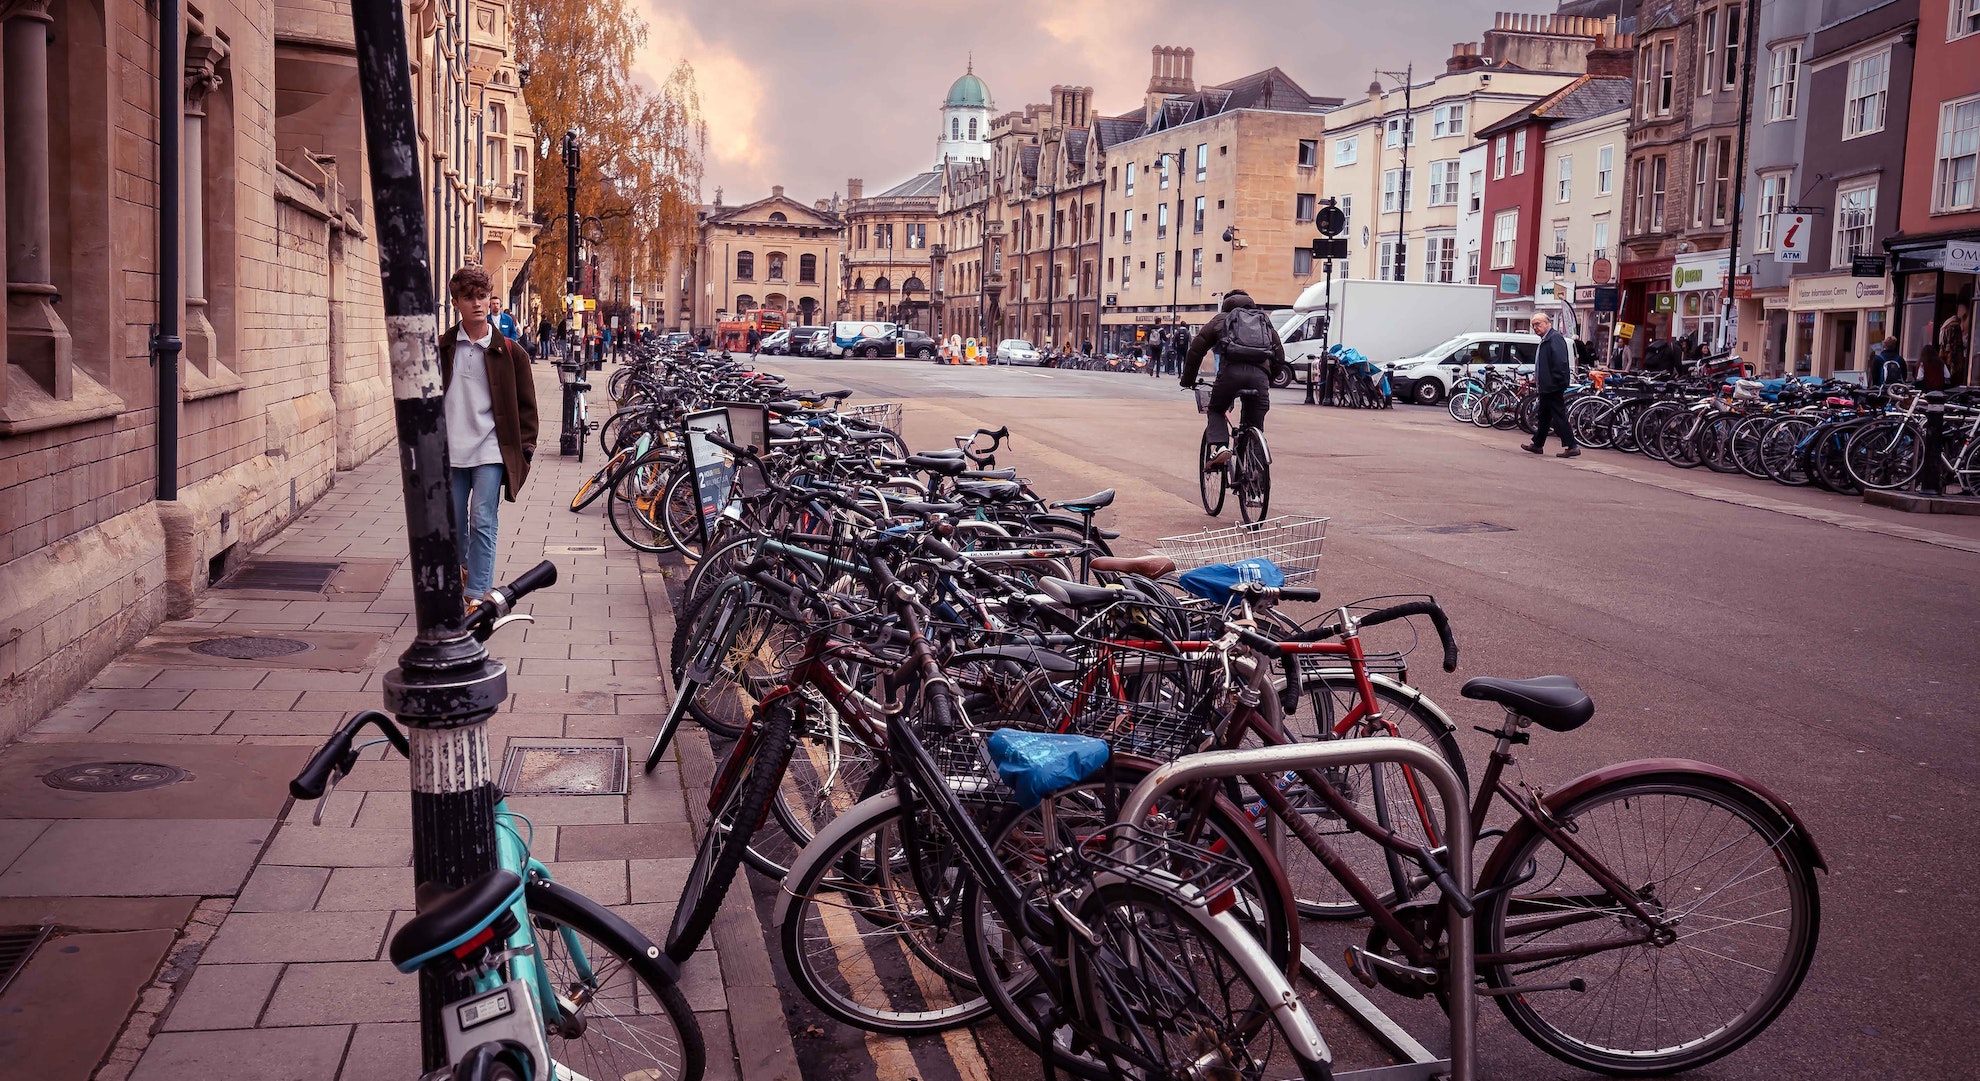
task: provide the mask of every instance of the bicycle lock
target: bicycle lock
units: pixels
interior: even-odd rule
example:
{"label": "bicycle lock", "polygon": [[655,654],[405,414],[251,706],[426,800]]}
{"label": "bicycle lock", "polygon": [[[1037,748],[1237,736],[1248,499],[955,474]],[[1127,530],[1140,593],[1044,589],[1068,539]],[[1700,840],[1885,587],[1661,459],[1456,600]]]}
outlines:
{"label": "bicycle lock", "polygon": [[[429,254],[404,17],[400,0],[353,0],[352,16],[370,170],[415,600],[417,637],[384,680],[384,702],[408,734],[415,881],[457,889],[496,867],[494,808],[497,795],[484,722],[506,698],[506,672],[463,627],[464,607],[458,547],[452,519],[442,381],[437,355],[437,307]],[[447,1064],[441,1011],[468,990],[462,977],[441,977],[429,968],[420,974],[422,1069],[431,1071]]]}

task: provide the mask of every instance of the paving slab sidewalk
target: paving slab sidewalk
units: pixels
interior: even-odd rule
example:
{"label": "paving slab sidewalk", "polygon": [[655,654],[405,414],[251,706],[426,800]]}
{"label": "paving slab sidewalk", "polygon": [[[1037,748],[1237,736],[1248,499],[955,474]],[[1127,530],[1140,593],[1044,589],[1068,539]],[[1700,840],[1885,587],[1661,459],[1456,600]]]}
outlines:
{"label": "paving slab sidewalk", "polygon": [[[374,749],[322,808],[288,801],[286,782],[326,734],[357,710],[381,706],[381,678],[414,634],[397,456],[390,447],[338,478],[333,489],[252,558],[341,564],[322,592],[209,590],[190,619],[166,624],[0,755],[0,929],[50,925],[51,935],[0,998],[0,1063],[38,1081],[413,1079],[420,1074],[415,983],[383,961],[390,934],[413,909],[407,769],[403,760]],[[638,768],[668,697],[659,662],[673,631],[666,581],[678,568],[632,551],[612,534],[600,504],[572,515],[566,501],[599,459],[593,444],[584,465],[557,455],[555,374],[543,366],[536,377],[545,435],[521,500],[503,505],[497,579],[505,582],[547,556],[559,564],[559,581],[522,605],[537,622],[506,630],[490,647],[509,668],[510,707],[488,725],[498,763],[510,742],[545,738],[623,741],[631,754],[626,796],[518,797],[511,804],[534,823],[533,851],[559,879],[617,910],[656,941],[662,940],[695,846],[686,792],[706,787],[713,760],[700,733],[685,733],[677,756],[648,777]],[[683,970],[682,984],[708,1041],[710,1080],[797,1078],[790,1038],[760,934],[733,933],[726,922]],[[62,790],[45,779],[67,768],[103,777],[101,762],[167,766],[171,784],[128,792]],[[259,661],[205,657],[190,646],[220,637],[282,637],[312,648]],[[730,906],[748,912],[747,888],[732,891]]]}

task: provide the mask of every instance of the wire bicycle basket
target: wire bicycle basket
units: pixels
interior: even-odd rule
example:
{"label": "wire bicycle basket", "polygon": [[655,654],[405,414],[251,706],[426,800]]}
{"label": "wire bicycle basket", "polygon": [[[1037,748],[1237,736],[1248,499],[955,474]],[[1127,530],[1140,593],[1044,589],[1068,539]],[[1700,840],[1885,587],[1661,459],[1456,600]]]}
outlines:
{"label": "wire bicycle basket", "polygon": [[1329,518],[1321,516],[1283,515],[1257,522],[1158,539],[1155,551],[1174,560],[1182,570],[1255,558],[1270,559],[1285,575],[1289,583],[1310,578],[1317,572]]}
{"label": "wire bicycle basket", "polygon": [[1111,875],[1167,895],[1185,906],[1200,907],[1217,901],[1250,876],[1250,868],[1239,859],[1184,842],[1172,836],[1151,831],[1132,824],[1116,823],[1090,838],[1078,850],[1078,859],[1095,873]]}
{"label": "wire bicycle basket", "polygon": [[873,402],[850,407],[844,410],[841,415],[857,419],[898,436],[903,435],[904,415],[904,404],[899,402]]}

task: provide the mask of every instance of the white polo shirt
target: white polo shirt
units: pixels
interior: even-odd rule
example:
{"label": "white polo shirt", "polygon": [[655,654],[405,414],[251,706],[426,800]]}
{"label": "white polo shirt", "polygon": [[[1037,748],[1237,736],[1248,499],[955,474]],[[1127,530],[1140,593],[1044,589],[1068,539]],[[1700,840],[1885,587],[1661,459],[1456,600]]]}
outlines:
{"label": "white polo shirt", "polygon": [[492,411],[492,398],[486,363],[486,354],[495,332],[491,323],[489,331],[476,341],[457,339],[453,352],[452,377],[444,394],[444,411],[447,427],[450,467],[457,468],[503,463]]}

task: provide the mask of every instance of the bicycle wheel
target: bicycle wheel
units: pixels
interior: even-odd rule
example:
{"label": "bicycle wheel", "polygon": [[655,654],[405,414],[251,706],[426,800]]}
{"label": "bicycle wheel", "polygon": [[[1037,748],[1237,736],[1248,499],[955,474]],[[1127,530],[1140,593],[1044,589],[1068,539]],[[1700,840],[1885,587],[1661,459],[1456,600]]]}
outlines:
{"label": "bicycle wheel", "polygon": [[1789,486],[1804,486],[1811,482],[1799,452],[1800,443],[1814,427],[1814,422],[1808,418],[1791,416],[1782,418],[1766,430],[1761,439],[1758,453],[1759,461],[1769,477],[1779,483]]}
{"label": "bicycle wheel", "polygon": [[[970,977],[958,905],[968,876],[937,817],[924,808],[916,814],[913,830],[919,846],[911,856],[902,837],[907,813],[888,795],[849,811],[863,819],[785,881],[790,897],[781,914],[779,938],[787,971],[804,995],[828,1015],[866,1031],[902,1036],[943,1030],[977,1020],[992,1008]],[[924,859],[923,880],[938,884],[943,897],[924,898],[908,859]]]}
{"label": "bicycle wheel", "polygon": [[[1214,800],[1203,817],[1181,825],[1191,842],[1240,859],[1252,867],[1252,876],[1242,887],[1240,911],[1273,960],[1290,973],[1296,969],[1296,910],[1277,863],[1243,811],[1222,800]],[[1052,1004],[1019,946],[979,886],[972,881],[964,900],[966,945],[977,985],[984,991],[996,1015],[1034,1052],[1038,1050],[1037,1017]],[[1037,905],[1035,890],[1045,850],[1038,809],[1012,808],[1000,826],[987,832],[1001,863]],[[1079,842],[1112,823],[1104,785],[1095,781],[1053,794],[1055,815],[1066,841]],[[1107,1065],[1084,1051],[1075,1052],[1070,1029],[1060,1029],[1058,1065],[1081,1077],[1106,1078]],[[1114,784],[1127,791],[1151,770],[1155,764],[1116,758]],[[1169,797],[1157,805],[1157,816],[1188,810],[1189,797]]]}
{"label": "bicycle wheel", "polygon": [[[727,645],[720,650],[707,679],[688,700],[689,714],[707,730],[732,738],[743,730],[755,714],[761,698],[783,683],[786,666],[784,658],[798,647],[802,632],[768,609],[759,606],[743,609],[732,619]],[[712,621],[719,605],[704,604],[696,620],[706,616]]]}
{"label": "bicycle wheel", "polygon": [[1685,469],[1694,468],[1701,464],[1702,460],[1697,438],[1701,422],[1697,414],[1687,411],[1670,414],[1657,433],[1660,453],[1658,455],[1668,464]]}
{"label": "bicycle wheel", "polygon": [[1665,456],[1660,437],[1661,430],[1672,414],[1679,411],[1679,406],[1672,402],[1656,402],[1641,411],[1635,418],[1633,432],[1635,445],[1648,457],[1663,460]]}
{"label": "bicycle wheel", "polygon": [[1509,389],[1502,392],[1492,417],[1492,427],[1497,430],[1509,431],[1518,426],[1522,396],[1518,391]]}
{"label": "bicycle wheel", "polygon": [[793,708],[786,699],[758,712],[717,773],[711,793],[712,814],[704,829],[668,934],[665,952],[676,964],[685,962],[704,938],[742,862],[751,835],[765,819],[772,798],[792,752]]}
{"label": "bicycle wheel", "polygon": [[1701,459],[1707,468],[1718,473],[1733,474],[1742,472],[1733,455],[1732,435],[1742,418],[1730,413],[1713,416],[1707,419],[1699,431],[1697,438]]}
{"label": "bicycle wheel", "polygon": [[703,532],[704,520],[694,473],[682,467],[669,478],[658,499],[653,502],[651,516],[662,529],[673,548],[688,558],[698,560],[706,549]]}
{"label": "bicycle wheel", "polygon": [[670,675],[677,681],[681,678],[687,658],[691,641],[690,633],[703,605],[729,577],[738,573],[754,556],[758,542],[756,537],[746,536],[721,544],[706,558],[696,563],[682,584],[675,608],[675,628],[670,645]]}
{"label": "bicycle wheel", "polygon": [[1241,428],[1237,434],[1233,464],[1236,468],[1240,520],[1247,523],[1263,520],[1269,515],[1271,483],[1269,450],[1261,433],[1252,428]]}
{"label": "bicycle wheel", "polygon": [[1069,978],[1081,1017],[1111,1044],[1109,1056],[1122,1077],[1210,1077],[1249,1081],[1296,1076],[1312,1080],[1332,1077],[1328,1064],[1303,1062],[1288,1050],[1275,1021],[1276,1000],[1255,984],[1238,960],[1206,924],[1213,918],[1156,890],[1130,882],[1112,882],[1099,886],[1080,908],[1080,921],[1092,931],[1092,939],[1072,951]]}
{"label": "bicycle wheel", "polygon": [[1740,471],[1757,479],[1770,479],[1762,459],[1760,448],[1765,434],[1776,421],[1775,417],[1763,415],[1748,418],[1740,422],[1732,434],[1732,458]]}
{"label": "bicycle wheel", "polygon": [[1858,430],[1848,441],[1844,454],[1845,465],[1851,477],[1861,488],[1889,490],[1908,486],[1917,478],[1924,464],[1924,434],[1919,425],[1899,419],[1889,419],[1871,423]]}
{"label": "bicycle wheel", "polygon": [[[1675,771],[1602,783],[1552,814],[1598,864],[1625,879],[1638,903],[1667,922],[1672,939],[1663,946],[1629,942],[1646,930],[1638,919],[1542,834],[1523,823],[1501,845],[1511,845],[1480,913],[1480,975],[1495,989],[1536,983],[1541,987],[1493,997],[1514,1027],[1544,1051],[1579,1067],[1617,1075],[1665,1074],[1701,1066],[1742,1046],[1766,1027],[1792,999],[1813,958],[1819,927],[1819,894],[1805,852],[1787,837],[1791,827],[1771,804],[1746,789],[1715,777]],[[1494,958],[1519,951],[1573,951],[1528,963]]]}
{"label": "bicycle wheel", "polygon": [[1459,385],[1447,402],[1447,410],[1452,419],[1461,423],[1469,423],[1477,411],[1479,396],[1475,383],[1467,382]]}
{"label": "bicycle wheel", "polygon": [[1212,467],[1208,464],[1218,444],[1213,444],[1207,430],[1201,440],[1199,458],[1199,482],[1201,501],[1206,513],[1214,517],[1220,514],[1228,487],[1228,461],[1224,466]]}
{"label": "bicycle wheel", "polygon": [[657,956],[647,938],[614,913],[556,883],[534,880],[527,884],[525,895],[537,946],[536,956],[559,995],[562,1023],[548,1026],[549,1050],[558,1067],[557,1076],[640,1078],[644,1081],[699,1081],[706,1067],[702,1031],[677,983],[675,970]]}
{"label": "bicycle wheel", "polygon": [[[1362,719],[1342,730],[1340,724],[1362,700],[1351,671],[1333,670],[1302,680],[1311,709],[1285,718],[1286,734],[1299,741],[1389,736],[1414,740],[1437,751],[1469,790],[1468,770],[1456,735],[1414,689],[1384,681],[1372,684],[1381,720]],[[1322,777],[1363,815],[1382,823],[1402,837],[1437,848],[1442,842],[1443,805],[1435,787],[1419,774],[1396,763],[1386,763],[1378,770],[1370,764],[1321,770]],[[1308,824],[1315,829],[1362,881],[1378,891],[1386,904],[1397,902],[1396,876],[1416,873],[1372,839],[1353,829],[1296,775],[1286,775],[1281,789]],[[1303,916],[1331,920],[1360,918],[1364,908],[1301,842],[1288,836],[1277,852]]]}
{"label": "bicycle wheel", "polygon": [[885,765],[878,750],[861,739],[826,701],[807,692],[794,752],[770,807],[775,826],[759,829],[746,854],[750,866],[773,880],[781,881],[806,845],[835,818],[875,791],[885,774]]}
{"label": "bicycle wheel", "polygon": [[1848,441],[1861,426],[1838,424],[1821,431],[1813,447],[1811,475],[1820,486],[1840,494],[1857,495],[1862,491],[1847,469],[1846,450]]}
{"label": "bicycle wheel", "polygon": [[640,551],[655,553],[670,551],[671,547],[663,531],[641,507],[650,505],[658,498],[661,486],[678,460],[668,451],[654,450],[621,470],[611,483],[612,496],[608,504],[608,519],[615,533],[630,546]]}

